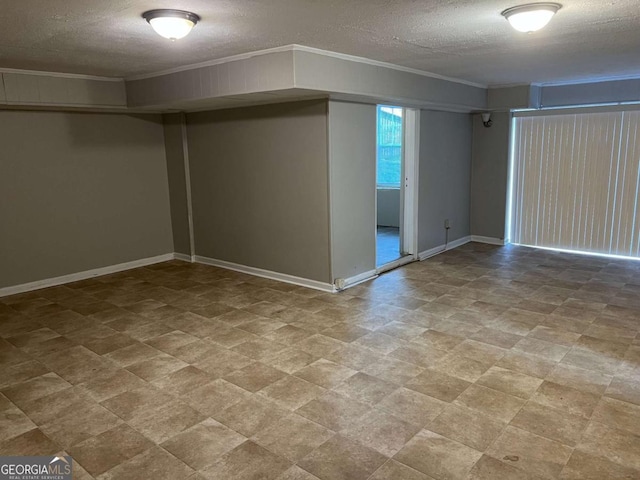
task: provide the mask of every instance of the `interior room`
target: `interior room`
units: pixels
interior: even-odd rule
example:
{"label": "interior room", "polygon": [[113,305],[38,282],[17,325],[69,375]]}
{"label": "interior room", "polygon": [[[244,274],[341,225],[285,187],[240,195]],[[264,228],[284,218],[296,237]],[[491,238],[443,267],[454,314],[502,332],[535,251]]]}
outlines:
{"label": "interior room", "polygon": [[43,2],[24,0],[4,5],[0,18],[0,475],[21,475],[41,464],[28,478],[244,480],[592,480],[640,479],[640,38],[638,1],[566,0],[520,4],[511,0],[374,2],[148,0]]}

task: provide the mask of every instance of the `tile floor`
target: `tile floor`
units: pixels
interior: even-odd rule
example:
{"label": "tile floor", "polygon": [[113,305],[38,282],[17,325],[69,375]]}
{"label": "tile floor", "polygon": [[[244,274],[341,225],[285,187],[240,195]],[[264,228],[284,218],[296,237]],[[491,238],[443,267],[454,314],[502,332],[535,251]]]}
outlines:
{"label": "tile floor", "polygon": [[399,228],[391,227],[378,226],[376,234],[376,266],[379,267],[398,259],[401,258],[400,247]]}
{"label": "tile floor", "polygon": [[66,452],[75,458],[76,478],[120,479],[439,480],[640,479],[640,263],[558,254],[523,248],[472,244],[397,270],[336,296],[201,265],[172,262],[1,299],[0,304],[0,455],[42,455]]}

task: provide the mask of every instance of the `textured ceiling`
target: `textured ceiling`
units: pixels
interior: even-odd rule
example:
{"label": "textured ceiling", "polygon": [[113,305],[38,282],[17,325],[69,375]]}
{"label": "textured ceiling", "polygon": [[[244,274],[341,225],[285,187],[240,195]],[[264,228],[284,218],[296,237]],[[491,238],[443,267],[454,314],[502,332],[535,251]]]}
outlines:
{"label": "textured ceiling", "polygon": [[[484,84],[497,85],[570,81],[640,75],[640,0],[559,0],[564,6],[545,30],[530,35],[517,33],[500,15],[501,10],[528,0],[138,0],[0,0],[0,67],[126,77],[294,43],[373,59]],[[139,15],[153,8],[177,8],[193,11],[202,17],[201,23],[183,40],[172,43],[155,34]]]}

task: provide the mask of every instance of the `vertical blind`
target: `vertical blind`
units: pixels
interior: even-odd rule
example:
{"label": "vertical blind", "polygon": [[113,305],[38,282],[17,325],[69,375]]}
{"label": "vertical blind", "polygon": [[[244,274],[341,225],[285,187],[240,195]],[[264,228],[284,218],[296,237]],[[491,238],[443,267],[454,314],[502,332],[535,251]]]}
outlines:
{"label": "vertical blind", "polygon": [[640,222],[638,204],[640,181],[640,144],[638,132],[640,125],[640,111],[619,111],[615,112],[547,115],[515,118],[513,157],[511,239],[518,244],[617,255],[640,257]]}

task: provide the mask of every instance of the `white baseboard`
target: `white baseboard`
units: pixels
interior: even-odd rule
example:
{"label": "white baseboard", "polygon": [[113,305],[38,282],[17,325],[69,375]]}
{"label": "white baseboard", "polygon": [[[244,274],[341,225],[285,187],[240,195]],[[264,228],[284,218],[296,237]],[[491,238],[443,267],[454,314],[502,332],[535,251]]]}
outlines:
{"label": "white baseboard", "polygon": [[191,256],[186,254],[178,253],[174,253],[174,259],[186,262],[192,263],[194,262],[194,258]]}
{"label": "white baseboard", "polygon": [[407,255],[394,261],[388,263],[380,267],[375,270],[377,274],[381,274],[413,262],[417,260],[416,256],[411,255]]}
{"label": "white baseboard", "polygon": [[335,280],[335,288],[338,292],[360,284],[378,277],[376,270],[371,270],[345,279],[340,278]]}
{"label": "white baseboard", "polygon": [[468,243],[472,241],[472,236],[467,236],[450,242],[445,246],[444,244],[422,252],[420,252],[418,257],[420,261],[427,259],[436,255],[453,249]]}
{"label": "white baseboard", "polygon": [[507,244],[508,240],[491,237],[480,236],[472,235],[471,238],[471,242],[481,243],[495,245],[503,246]]}
{"label": "white baseboard", "polygon": [[335,292],[335,287],[331,284],[290,275],[234,263],[196,255],[194,259],[195,262],[235,271],[269,279],[306,287],[327,292]]}
{"label": "white baseboard", "polygon": [[143,259],[136,260],[115,265],[104,267],[47,279],[40,280],[19,285],[0,288],[0,297],[12,295],[55,286],[119,272],[163,262],[177,258],[175,253],[170,253]]}

